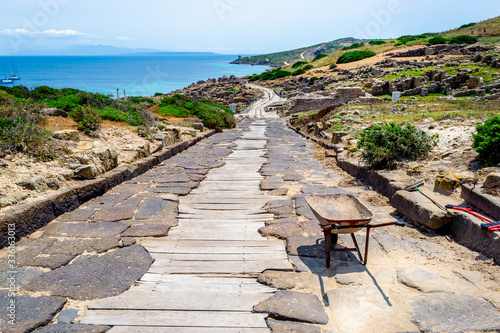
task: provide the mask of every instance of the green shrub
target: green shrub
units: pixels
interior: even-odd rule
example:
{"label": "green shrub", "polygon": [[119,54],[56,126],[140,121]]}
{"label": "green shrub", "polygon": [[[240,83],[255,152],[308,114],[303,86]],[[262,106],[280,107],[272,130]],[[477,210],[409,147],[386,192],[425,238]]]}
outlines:
{"label": "green shrub", "polygon": [[316,56],[313,60],[313,62],[317,61],[323,58],[327,57],[327,54],[320,54]]}
{"label": "green shrub", "polygon": [[273,80],[284,77],[293,75],[292,74],[292,73],[288,71],[286,71],[281,68],[277,68],[270,71],[267,71],[259,75],[260,74],[254,74],[250,79],[250,81],[256,81],[261,80],[259,81]]}
{"label": "green shrub", "polygon": [[158,92],[154,94],[154,97],[162,96],[165,94]]}
{"label": "green shrub", "polygon": [[452,44],[473,44],[477,42],[478,40],[479,39],[473,36],[464,35],[460,35],[452,38],[449,43]]}
{"label": "green shrub", "polygon": [[309,82],[309,85],[314,85],[314,83],[318,80],[320,79],[317,77],[312,77]]}
{"label": "green shrub", "polygon": [[345,46],[347,47],[342,48],[342,50],[349,50],[363,47],[364,45],[364,43],[355,43],[349,46]]}
{"label": "green shrub", "polygon": [[230,88],[225,91],[230,92],[238,91],[238,89],[236,88]]}
{"label": "green shrub", "polygon": [[444,37],[440,36],[434,36],[428,40],[428,46],[434,45],[445,44],[447,43],[447,41]]}
{"label": "green shrub", "polygon": [[295,76],[301,75],[306,73],[308,71],[304,68],[300,68],[302,69],[299,69],[293,72],[292,75]]}
{"label": "green shrub", "polygon": [[293,70],[294,69],[298,68],[306,64],[308,64],[308,62],[306,61],[299,61],[295,63],[292,66]]}
{"label": "green shrub", "polygon": [[21,116],[19,116],[13,119],[0,118],[0,146],[7,151],[14,152],[18,151],[30,154],[39,157],[45,157],[42,159],[50,159],[53,155],[48,153],[50,150],[46,145],[51,140],[50,131],[44,129],[39,126],[33,121]]}
{"label": "green shrub", "polygon": [[500,162],[500,116],[494,116],[486,120],[484,124],[476,126],[477,134],[473,134],[473,141],[472,148],[478,152],[480,160],[484,162],[486,165],[490,165],[497,166]]}
{"label": "green shrub", "polygon": [[400,46],[405,45],[410,42],[415,41],[421,40],[437,35],[437,33],[423,33],[425,34],[417,35],[405,35],[398,38],[397,39],[397,44],[396,42],[395,46]]}
{"label": "green shrub", "polygon": [[425,132],[420,130],[408,123],[399,125],[394,123],[378,126],[373,126],[364,130],[358,134],[359,141],[357,147],[362,150],[361,155],[361,160],[375,169],[391,169],[395,167],[396,161],[400,161],[404,159],[414,159],[428,154],[437,143],[438,139],[437,136],[430,136]]}
{"label": "green shrub", "polygon": [[306,71],[308,71],[314,68],[314,66],[309,64],[310,65],[305,66],[303,69]]}
{"label": "green shrub", "polygon": [[376,55],[376,53],[371,51],[351,51],[344,54],[338,59],[337,64],[349,63],[351,62],[358,61],[363,59],[372,57]]}
{"label": "green shrub", "polygon": [[370,41],[369,44],[372,45],[381,45],[386,44],[386,42],[382,40],[373,40],[375,41]]}
{"label": "green shrub", "polygon": [[99,115],[99,111],[97,108],[89,106],[79,106],[70,114],[77,124],[78,129],[88,135],[94,135],[101,127],[102,120]]}
{"label": "green shrub", "polygon": [[184,108],[172,105],[167,105],[159,108],[158,112],[161,116],[162,115],[180,117],[187,117],[191,115],[189,111],[190,110],[188,110]]}
{"label": "green shrub", "polygon": [[133,126],[139,126],[142,121],[142,117],[136,112],[131,112],[127,113],[121,110],[116,109],[109,106],[99,110],[99,116],[103,119],[105,119],[120,122],[124,122],[129,124]]}
{"label": "green shrub", "polygon": [[331,64],[329,68],[332,69],[334,69],[338,67],[336,64]]}
{"label": "green shrub", "polygon": [[197,116],[207,128],[219,130],[225,128],[235,128],[235,122],[233,114],[231,110],[219,104],[205,99],[199,100],[195,100],[183,95],[177,94],[170,97],[166,97],[161,101],[158,113],[162,115],[169,115],[179,117]]}
{"label": "green shrub", "polygon": [[476,25],[476,23],[468,23],[470,24],[465,24],[459,27],[459,29],[462,29],[471,27]]}

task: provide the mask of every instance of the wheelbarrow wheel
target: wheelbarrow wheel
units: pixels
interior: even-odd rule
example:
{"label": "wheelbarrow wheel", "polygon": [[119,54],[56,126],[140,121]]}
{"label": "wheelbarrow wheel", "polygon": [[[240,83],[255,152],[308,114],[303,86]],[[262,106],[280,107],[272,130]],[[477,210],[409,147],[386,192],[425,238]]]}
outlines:
{"label": "wheelbarrow wheel", "polygon": [[337,244],[338,240],[338,234],[333,234],[332,232],[331,239],[331,244],[330,248],[333,250]]}

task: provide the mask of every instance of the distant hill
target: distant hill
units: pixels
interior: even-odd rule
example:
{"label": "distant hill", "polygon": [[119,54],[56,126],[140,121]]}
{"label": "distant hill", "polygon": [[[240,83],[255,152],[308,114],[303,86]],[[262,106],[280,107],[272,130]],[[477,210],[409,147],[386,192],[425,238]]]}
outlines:
{"label": "distant hill", "polygon": [[[265,65],[276,67],[288,67],[288,65],[301,60],[308,61],[312,59],[319,53],[329,54],[329,57],[315,63],[314,67],[325,66],[337,60],[340,55],[338,50],[356,43],[368,42],[367,41],[351,38],[344,38],[333,41],[293,50],[240,58],[231,63],[236,64]],[[440,33],[429,34],[425,34],[417,36],[403,36],[397,39],[388,39],[384,41],[389,45],[396,47],[403,45],[427,44],[429,39],[435,35],[442,35],[448,39],[455,36],[462,35],[471,35],[479,38],[479,43],[484,44],[496,44],[500,43],[500,16],[483,21],[467,23],[458,28]],[[374,47],[367,45],[360,50],[387,51],[389,47]]]}
{"label": "distant hill", "polygon": [[357,43],[363,42],[363,40],[352,38],[344,38],[333,41],[293,50],[274,53],[254,56],[246,57],[233,61],[232,64],[265,65],[275,67],[279,67],[295,61],[302,60],[310,60],[319,54],[327,54],[344,47]]}

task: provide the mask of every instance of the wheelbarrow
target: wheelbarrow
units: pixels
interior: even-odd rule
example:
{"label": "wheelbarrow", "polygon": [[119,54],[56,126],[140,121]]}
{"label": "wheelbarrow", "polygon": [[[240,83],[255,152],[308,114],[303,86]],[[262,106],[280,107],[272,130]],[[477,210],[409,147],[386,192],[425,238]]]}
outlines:
{"label": "wheelbarrow", "polygon": [[[305,199],[312,211],[318,220],[325,236],[325,244],[326,266],[330,267],[331,252],[346,252],[357,251],[360,259],[363,265],[367,264],[369,244],[370,229],[394,225],[401,226],[405,226],[404,223],[398,221],[389,223],[373,224],[370,223],[374,215],[362,202],[352,195],[348,194],[329,194],[327,195],[309,195]],[[352,238],[355,248],[347,248],[335,249],[338,239],[338,234],[350,234]],[[365,253],[363,258],[354,233],[363,229],[366,228]]]}

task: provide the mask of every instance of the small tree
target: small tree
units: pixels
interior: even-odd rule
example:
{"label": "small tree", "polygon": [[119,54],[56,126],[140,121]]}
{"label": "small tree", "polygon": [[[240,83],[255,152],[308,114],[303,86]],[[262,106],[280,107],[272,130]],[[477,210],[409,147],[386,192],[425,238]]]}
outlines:
{"label": "small tree", "polygon": [[477,134],[473,134],[473,141],[472,148],[476,150],[479,154],[479,159],[487,165],[496,165],[500,163],[500,116],[493,116],[486,120],[486,122],[482,125],[476,125]]}

